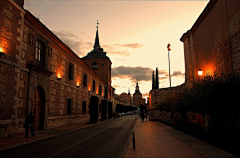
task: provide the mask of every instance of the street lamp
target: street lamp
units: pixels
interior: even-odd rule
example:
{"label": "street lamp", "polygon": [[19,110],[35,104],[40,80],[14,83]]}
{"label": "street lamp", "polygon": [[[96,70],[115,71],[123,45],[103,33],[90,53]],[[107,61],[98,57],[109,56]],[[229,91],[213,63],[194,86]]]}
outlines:
{"label": "street lamp", "polygon": [[198,71],[198,76],[202,76],[203,75],[203,71],[204,70],[200,69]]}
{"label": "street lamp", "polygon": [[170,46],[171,46],[170,43],[167,45],[168,52],[168,56],[169,64],[169,78],[170,88],[171,86],[171,81],[170,68],[170,60],[169,51],[171,51]]}

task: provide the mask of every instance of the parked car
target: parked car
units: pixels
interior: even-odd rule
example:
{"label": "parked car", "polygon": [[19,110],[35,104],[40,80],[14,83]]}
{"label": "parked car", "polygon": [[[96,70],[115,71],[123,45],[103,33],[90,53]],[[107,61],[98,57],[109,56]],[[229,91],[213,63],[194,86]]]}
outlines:
{"label": "parked car", "polygon": [[133,112],[129,111],[125,114],[128,115],[132,115],[132,113]]}
{"label": "parked car", "polygon": [[121,116],[125,116],[125,113],[123,112],[118,114]]}

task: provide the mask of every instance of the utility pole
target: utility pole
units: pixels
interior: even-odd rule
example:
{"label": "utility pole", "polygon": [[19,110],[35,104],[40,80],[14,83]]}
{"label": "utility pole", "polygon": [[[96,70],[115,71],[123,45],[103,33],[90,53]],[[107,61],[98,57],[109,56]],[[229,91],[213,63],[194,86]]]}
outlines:
{"label": "utility pole", "polygon": [[170,58],[169,51],[171,51],[170,46],[171,46],[170,43],[167,45],[168,52],[168,56],[169,64],[169,78],[170,88],[171,86],[171,77],[170,72],[171,74],[170,69]]}

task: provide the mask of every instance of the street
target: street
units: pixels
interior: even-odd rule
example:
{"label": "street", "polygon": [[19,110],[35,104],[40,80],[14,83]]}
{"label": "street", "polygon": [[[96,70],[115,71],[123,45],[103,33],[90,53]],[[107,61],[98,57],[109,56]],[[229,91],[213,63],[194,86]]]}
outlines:
{"label": "street", "polygon": [[124,154],[126,145],[132,130],[133,126],[135,125],[138,114],[123,116],[117,119],[96,125],[81,129],[62,136],[52,138],[43,140],[30,144],[4,151],[1,153],[1,157],[27,157],[63,157],[120,157]]}

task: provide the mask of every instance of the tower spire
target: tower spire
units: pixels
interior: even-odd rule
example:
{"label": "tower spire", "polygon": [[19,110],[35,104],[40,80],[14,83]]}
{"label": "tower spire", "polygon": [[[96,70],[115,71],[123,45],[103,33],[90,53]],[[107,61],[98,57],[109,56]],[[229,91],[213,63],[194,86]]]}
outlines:
{"label": "tower spire", "polygon": [[158,66],[156,69],[156,89],[159,89],[159,81],[158,70]]}
{"label": "tower spire", "polygon": [[152,90],[155,89],[155,81],[154,72],[153,70],[152,79]]}
{"label": "tower spire", "polygon": [[137,78],[137,88],[138,86],[138,76]]}
{"label": "tower spire", "polygon": [[99,26],[98,19],[96,25],[97,23],[97,27],[95,28],[97,28],[95,40],[94,47],[93,47],[95,50],[99,48],[101,48],[99,40],[98,29],[98,24]]}

